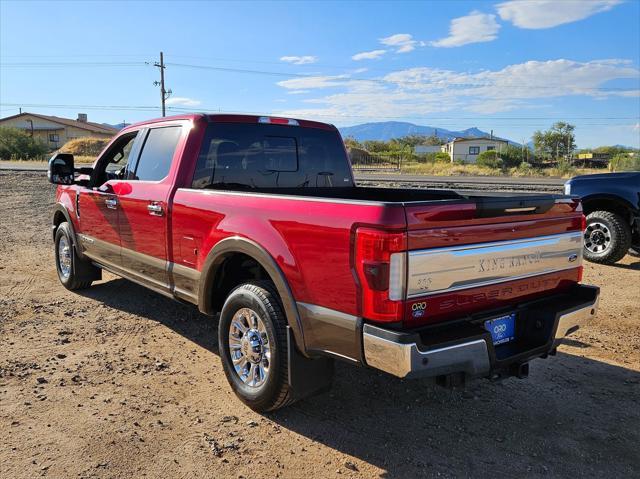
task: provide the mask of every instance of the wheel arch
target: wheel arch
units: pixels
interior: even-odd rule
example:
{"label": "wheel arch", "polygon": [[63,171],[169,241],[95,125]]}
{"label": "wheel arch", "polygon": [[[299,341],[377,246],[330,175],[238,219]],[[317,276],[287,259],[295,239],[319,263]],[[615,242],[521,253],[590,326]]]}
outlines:
{"label": "wheel arch", "polygon": [[201,312],[211,315],[216,313],[217,307],[224,298],[215,295],[216,285],[220,283],[220,276],[225,274],[224,264],[230,261],[234,261],[241,257],[254,261],[274,284],[280,297],[287,321],[293,332],[298,349],[305,355],[306,351],[300,317],[294,297],[285,275],[272,256],[261,246],[257,243],[244,237],[235,236],[221,240],[209,252],[202,268],[198,289],[198,306]]}
{"label": "wheel arch", "polygon": [[69,212],[63,204],[57,203],[54,208],[52,223],[52,239],[55,241],[56,232],[61,223],[66,222],[68,223],[71,234],[71,239],[73,247],[80,258],[84,258],[82,250],[78,244],[74,225]]}
{"label": "wheel arch", "polygon": [[624,199],[614,195],[590,195],[582,198],[582,205],[585,216],[595,211],[600,211],[600,210],[613,212],[619,214],[631,224],[633,213],[633,206]]}

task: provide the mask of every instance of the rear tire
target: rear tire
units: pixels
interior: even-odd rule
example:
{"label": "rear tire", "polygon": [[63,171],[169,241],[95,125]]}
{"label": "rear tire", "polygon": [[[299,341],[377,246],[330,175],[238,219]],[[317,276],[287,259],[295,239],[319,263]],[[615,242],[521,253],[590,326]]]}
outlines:
{"label": "rear tire", "polygon": [[631,245],[632,237],[630,225],[625,221],[623,217],[616,213],[608,211],[594,211],[587,216],[586,221],[587,225],[584,234],[584,256],[587,260],[595,263],[611,265],[623,258],[627,253]]}
{"label": "rear tire", "polygon": [[293,402],[293,394],[288,382],[287,335],[287,323],[274,284],[269,281],[255,281],[238,286],[230,293],[221,311],[218,333],[219,352],[226,377],[237,396],[248,406],[255,411],[262,412],[274,411]]}
{"label": "rear tire", "polygon": [[68,222],[63,222],[57,228],[54,241],[55,247],[55,253],[56,267],[59,279],[63,286],[70,290],[76,290],[88,288],[93,282],[101,277],[101,270],[89,262],[78,257],[73,241],[70,228]]}

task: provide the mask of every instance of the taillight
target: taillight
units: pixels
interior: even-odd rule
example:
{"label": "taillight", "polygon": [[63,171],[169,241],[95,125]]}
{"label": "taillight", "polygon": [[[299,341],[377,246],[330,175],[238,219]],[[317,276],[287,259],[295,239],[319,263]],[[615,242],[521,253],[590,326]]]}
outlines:
{"label": "taillight", "polygon": [[356,238],[355,265],[362,291],[362,315],[367,319],[390,322],[402,321],[404,312],[403,303],[405,295],[407,242],[405,233],[388,232],[369,228],[359,228],[356,232]]}
{"label": "taillight", "polygon": [[581,231],[583,231],[583,233],[586,229],[586,216],[583,214],[581,217]]}

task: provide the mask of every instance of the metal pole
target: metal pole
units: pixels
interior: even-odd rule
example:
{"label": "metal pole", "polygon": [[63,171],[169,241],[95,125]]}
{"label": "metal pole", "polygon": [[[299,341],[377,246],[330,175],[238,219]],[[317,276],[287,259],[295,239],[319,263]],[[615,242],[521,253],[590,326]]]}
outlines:
{"label": "metal pole", "polygon": [[160,87],[161,93],[162,113],[162,117],[166,117],[166,112],[165,105],[166,95],[164,79],[164,70],[165,68],[163,58],[163,53],[161,50],[160,55],[160,67],[161,83]]}

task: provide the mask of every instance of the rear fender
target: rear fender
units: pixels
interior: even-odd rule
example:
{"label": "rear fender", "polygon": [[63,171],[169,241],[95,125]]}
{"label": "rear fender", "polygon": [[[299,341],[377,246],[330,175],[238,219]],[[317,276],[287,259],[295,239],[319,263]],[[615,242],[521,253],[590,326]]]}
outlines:
{"label": "rear fender", "polygon": [[242,253],[252,258],[262,266],[274,283],[282,302],[289,326],[292,331],[299,350],[306,355],[306,351],[300,317],[292,291],[283,272],[271,255],[261,246],[253,241],[239,236],[232,236],[219,241],[209,252],[203,266],[198,291],[198,304],[200,311],[206,314],[213,314],[213,297],[212,293],[214,282],[218,269],[229,255],[235,253]]}

